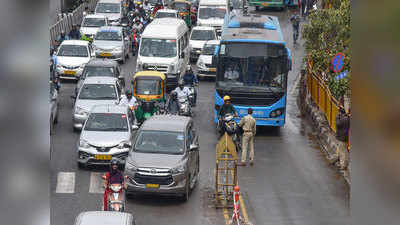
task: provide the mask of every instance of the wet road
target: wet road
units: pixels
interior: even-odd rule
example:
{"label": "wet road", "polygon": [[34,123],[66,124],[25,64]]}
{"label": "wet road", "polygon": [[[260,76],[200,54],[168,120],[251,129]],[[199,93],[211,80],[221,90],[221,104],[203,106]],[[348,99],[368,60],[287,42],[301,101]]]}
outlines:
{"label": "wet road", "polygon": [[[287,120],[285,127],[278,129],[257,129],[255,167],[239,167],[239,183],[249,217],[251,222],[258,225],[342,225],[349,224],[348,201],[349,190],[344,181],[337,173],[334,168],[329,166],[317,144],[307,123],[297,117],[298,111],[295,101],[297,91],[294,87],[300,67],[303,51],[301,46],[292,46],[291,27],[288,21],[290,12],[271,12],[263,11],[262,13],[278,16],[286,40],[293,54],[293,70],[289,73]],[[200,181],[191,196],[188,202],[184,203],[174,198],[146,196],[128,200],[127,211],[132,212],[136,215],[137,225],[165,225],[169,224],[180,225],[206,225],[210,224],[221,225],[225,223],[222,211],[214,209],[212,198],[214,185],[215,149],[216,141],[215,126],[212,120],[214,81],[202,81],[199,86],[198,105],[195,110],[194,120],[200,135]],[[81,211],[100,210],[102,201],[101,174],[106,170],[102,168],[81,170],[76,167],[76,144],[79,137],[79,133],[73,133],[71,120],[72,104],[70,97],[75,84],[69,82],[63,84],[60,96],[60,105],[59,124],[56,125],[55,134],[52,138],[51,185],[51,225],[70,225]],[[135,67],[135,61],[132,57],[122,66],[128,84]]]}

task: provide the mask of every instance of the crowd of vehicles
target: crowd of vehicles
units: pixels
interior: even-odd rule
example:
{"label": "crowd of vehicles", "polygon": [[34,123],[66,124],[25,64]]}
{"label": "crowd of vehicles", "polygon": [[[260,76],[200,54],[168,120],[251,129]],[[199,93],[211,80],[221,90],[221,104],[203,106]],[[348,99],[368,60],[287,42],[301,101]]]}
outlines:
{"label": "crowd of vehicles", "polygon": [[[108,207],[109,211],[125,211],[125,194],[151,193],[181,196],[186,201],[198,181],[199,173],[199,144],[192,116],[192,109],[196,104],[196,88],[194,84],[185,84],[185,95],[177,94],[177,87],[183,79],[191,60],[196,60],[197,77],[216,77],[215,100],[215,122],[219,120],[217,113],[222,104],[222,96],[229,95],[239,117],[229,114],[222,118],[221,132],[226,132],[233,137],[234,142],[240,149],[240,137],[237,121],[246,114],[247,108],[252,107],[258,125],[283,126],[285,122],[286,90],[287,76],[291,66],[290,52],[284,42],[277,18],[272,16],[255,16],[240,12],[230,11],[227,4],[233,4],[224,0],[209,0],[191,1],[177,0],[168,2],[155,0],[149,1],[151,8],[142,16],[140,11],[130,11],[123,0],[99,0],[94,14],[86,15],[83,19],[80,33],[90,37],[92,41],[76,40],[64,40],[56,50],[57,65],[52,65],[55,73],[59,79],[76,79],[77,83],[72,96],[73,102],[72,118],[74,131],[81,131],[76,147],[78,168],[100,165],[109,165],[111,160],[117,160],[118,164],[124,168],[126,187],[122,184],[109,185]],[[136,71],[132,71],[132,82],[127,85],[118,62],[125,63],[130,54],[137,54]],[[58,117],[57,84],[50,82],[51,123],[51,134]],[[99,212],[87,212],[78,216],[76,224],[85,225],[91,220],[96,221],[103,216],[112,216],[117,214],[106,214]],[[120,104],[127,90],[137,101],[134,106]],[[125,220],[132,224],[133,219],[130,214],[119,214],[124,216]],[[226,73],[237,69],[238,77],[233,77]],[[153,11],[161,3],[166,8]],[[176,104],[176,110],[171,110],[171,104]]]}

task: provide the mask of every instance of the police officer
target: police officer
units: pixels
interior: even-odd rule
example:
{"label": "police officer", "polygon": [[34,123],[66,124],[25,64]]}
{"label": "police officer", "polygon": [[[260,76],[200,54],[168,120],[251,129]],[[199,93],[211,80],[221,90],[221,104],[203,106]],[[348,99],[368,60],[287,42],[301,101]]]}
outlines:
{"label": "police officer", "polygon": [[249,157],[250,165],[253,166],[254,162],[254,138],[256,134],[256,121],[252,116],[253,110],[252,108],[248,108],[248,115],[242,118],[238,125],[243,128],[242,147],[242,153],[241,162],[237,165],[242,166],[246,166],[247,153],[248,149],[249,147],[250,149]]}

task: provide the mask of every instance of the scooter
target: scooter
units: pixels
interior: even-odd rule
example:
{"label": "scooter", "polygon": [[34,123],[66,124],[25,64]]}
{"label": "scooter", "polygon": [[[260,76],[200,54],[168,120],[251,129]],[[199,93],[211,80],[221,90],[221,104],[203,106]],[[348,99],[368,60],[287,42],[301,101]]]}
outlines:
{"label": "scooter", "polygon": [[188,97],[184,96],[180,96],[179,98],[178,96],[179,110],[179,115],[183,116],[187,116],[191,117],[192,115],[191,108]]}
{"label": "scooter", "polygon": [[[108,196],[107,199],[107,207],[108,211],[115,211],[124,212],[125,208],[125,197],[123,188],[122,184],[110,184],[109,187],[111,191]],[[103,180],[107,179],[105,178],[107,177],[103,176]]]}
{"label": "scooter", "polygon": [[189,90],[189,100],[191,107],[194,107],[195,103],[195,97],[194,93],[195,91],[195,87],[192,85],[185,85],[185,88],[186,86]]}

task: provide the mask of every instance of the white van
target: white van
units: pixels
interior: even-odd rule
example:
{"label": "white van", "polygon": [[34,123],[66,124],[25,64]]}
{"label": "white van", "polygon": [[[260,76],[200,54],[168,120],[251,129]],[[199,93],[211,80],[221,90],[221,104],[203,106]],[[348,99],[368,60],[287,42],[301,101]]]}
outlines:
{"label": "white van", "polygon": [[185,23],[182,19],[170,18],[161,18],[154,20],[146,27],[141,36],[138,56],[137,58],[136,71],[147,70],[155,70],[167,74],[167,89],[170,90],[177,86],[177,82],[184,73],[189,60],[189,30]]}
{"label": "white van", "polygon": [[124,14],[124,8],[122,4],[121,0],[99,0],[96,6],[95,10],[95,14],[99,15],[103,15],[107,17],[110,25],[116,26],[120,25],[120,21]]}
{"label": "white van", "polygon": [[215,28],[219,36],[221,33],[225,15],[227,11],[227,1],[225,0],[200,0],[199,5],[198,11],[197,26],[210,26]]}

